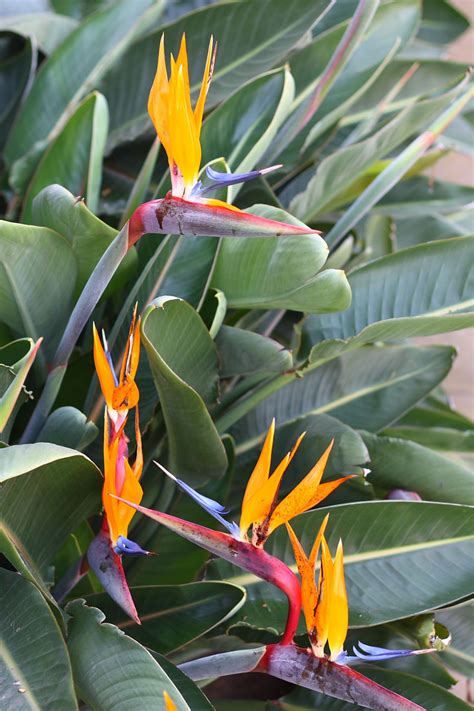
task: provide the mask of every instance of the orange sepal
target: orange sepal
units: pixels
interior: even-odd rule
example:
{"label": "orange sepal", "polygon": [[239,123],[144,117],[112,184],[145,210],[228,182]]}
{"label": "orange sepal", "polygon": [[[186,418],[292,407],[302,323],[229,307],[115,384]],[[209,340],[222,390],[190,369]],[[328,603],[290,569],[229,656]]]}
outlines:
{"label": "orange sepal", "polygon": [[257,462],[247,484],[242,504],[240,526],[241,535],[244,536],[252,522],[251,512],[248,507],[250,501],[263,485],[264,486],[269,477],[275,427],[275,419],[273,419],[268,431],[260,454]]}
{"label": "orange sepal", "polygon": [[272,474],[267,480],[254,494],[248,501],[246,510],[248,517],[253,525],[257,525],[263,523],[274,507],[280,486],[282,478],[289,464],[293,458],[305,434],[304,432],[298,439],[293,448],[283,459]]}
{"label": "orange sepal", "polygon": [[171,141],[169,131],[169,117],[168,113],[169,91],[169,85],[166,66],[164,47],[164,35],[162,35],[160,42],[156,72],[149,96],[148,103],[148,110],[158,136],[168,155],[170,155],[171,145]]}
{"label": "orange sepal", "polygon": [[343,650],[348,628],[348,602],[344,574],[343,551],[342,541],[340,539],[337,549],[332,572],[331,596],[329,608],[329,622],[328,641],[331,653],[331,660],[336,660],[338,656]]}
{"label": "orange sepal", "polygon": [[166,711],[178,711],[177,707],[169,695],[166,691],[163,691],[163,695],[166,707]]}
{"label": "orange sepal", "polygon": [[331,595],[333,564],[331,556],[325,537],[322,536],[321,544],[322,548],[321,563],[318,590],[318,602],[316,607],[315,622],[317,637],[317,644],[312,648],[317,656],[323,656],[325,647],[329,632],[330,617]]}
{"label": "orange sepal", "polygon": [[95,367],[103,395],[108,407],[112,407],[112,402],[114,394],[115,386],[114,378],[109,361],[106,355],[96,328],[95,324],[93,324],[93,337],[94,343],[93,352]]}
{"label": "orange sepal", "polygon": [[200,134],[205,103],[212,75],[212,66],[214,63],[215,54],[213,54],[213,37],[211,36],[209,44],[205,67],[201,84],[200,92],[194,111],[194,117],[198,136]]}
{"label": "orange sepal", "polygon": [[278,504],[271,516],[268,529],[268,535],[282,524],[290,520],[295,516],[311,508],[314,504],[311,503],[317,495],[317,489],[324,472],[326,464],[334,442],[333,439],[326,450],[311,470],[299,484]]}

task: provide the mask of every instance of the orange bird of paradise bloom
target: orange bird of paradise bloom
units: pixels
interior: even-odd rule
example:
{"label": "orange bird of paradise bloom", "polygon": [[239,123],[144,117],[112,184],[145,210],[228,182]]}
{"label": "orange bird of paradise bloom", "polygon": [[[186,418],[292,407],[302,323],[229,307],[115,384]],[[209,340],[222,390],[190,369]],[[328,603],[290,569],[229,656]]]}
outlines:
{"label": "orange bird of paradise bloom", "polygon": [[170,74],[168,78],[165,56],[164,35],[160,42],[156,75],[149,95],[148,110],[158,136],[167,154],[170,168],[173,196],[212,206],[222,206],[238,211],[238,209],[225,202],[204,197],[215,189],[250,180],[282,166],[274,166],[241,174],[221,173],[208,167],[206,173],[210,185],[204,186],[198,178],[202,155],[200,137],[205,103],[211,82],[215,62],[217,45],[211,35],[198,98],[193,109],[191,101],[186,38],[184,33],[176,60],[171,54],[170,61]]}
{"label": "orange bird of paradise bloom", "polygon": [[[105,335],[102,344],[95,326],[93,326],[94,344],[94,361],[101,388],[106,404],[104,415],[104,481],[102,497],[106,521],[112,546],[117,554],[127,553],[146,554],[137,544],[127,538],[128,528],[135,512],[113,496],[122,496],[137,504],[141,503],[143,491],[139,481],[143,467],[143,455],[138,412],[139,391],[135,381],[140,352],[140,321],[135,307],[126,346],[119,373],[117,377]],[[131,409],[135,410],[135,429],[136,451],[134,464],[130,465],[128,450],[129,439],[125,433],[125,428]]]}
{"label": "orange bird of paradise bloom", "polygon": [[276,528],[317,505],[333,491],[355,475],[349,475],[321,484],[321,480],[333,445],[333,440],[310,471],[294,489],[278,503],[278,496],[283,476],[296,453],[305,433],[300,436],[291,451],[287,453],[270,476],[273,443],[275,430],[275,420],[273,420],[267,433],[260,455],[247,484],[242,504],[240,526],[223,518],[227,510],[218,503],[198,493],[187,484],[170,473],[161,464],[155,462],[170,478],[230,531],[235,538],[249,543],[248,529],[252,526],[251,541],[256,547],[262,547],[265,541]]}
{"label": "orange bird of paradise bloom", "polygon": [[[338,543],[335,559],[332,559],[324,533],[328,522],[329,514],[327,514],[322,523],[308,558],[290,524],[286,524],[301,579],[303,612],[313,653],[319,657],[323,657],[326,643],[330,646],[330,661],[338,660],[343,650],[348,628],[348,603],[345,583],[342,540]],[[321,563],[318,583],[316,583],[315,572],[320,547],[321,549]]]}

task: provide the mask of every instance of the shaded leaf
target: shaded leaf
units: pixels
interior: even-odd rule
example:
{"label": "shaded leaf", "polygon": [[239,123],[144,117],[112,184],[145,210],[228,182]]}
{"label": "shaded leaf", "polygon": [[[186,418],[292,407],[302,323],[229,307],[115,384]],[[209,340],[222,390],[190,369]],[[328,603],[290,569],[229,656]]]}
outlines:
{"label": "shaded leaf", "polygon": [[99,510],[101,478],[99,471],[92,461],[79,452],[47,443],[38,443],[29,445],[16,445],[0,449],[0,480],[2,484],[2,495],[0,501],[0,518],[2,529],[2,551],[12,563],[26,575],[40,582],[55,554],[69,534],[73,532],[85,518]]}
{"label": "shaded leaf", "polygon": [[137,642],[124,634],[115,626],[107,623],[103,624],[105,616],[96,608],[87,608],[82,600],[71,602],[67,607],[67,611],[70,616],[69,624],[68,647],[71,659],[75,684],[80,697],[90,708],[99,708],[104,711],[125,711],[138,704],[148,708],[165,709],[162,692],[166,690],[177,706],[185,711],[190,709],[179,690],[148,651]]}
{"label": "shaded leaf", "polygon": [[[57,623],[47,603],[37,588],[18,574],[0,568],[0,601],[2,612],[0,623],[3,651],[0,661],[1,701],[4,708],[12,711],[46,709],[57,710],[78,708],[74,690],[71,666],[62,635]],[[41,651],[37,654],[31,654],[33,646]]]}
{"label": "shaded leaf", "polygon": [[29,186],[23,206],[22,222],[32,223],[32,203],[37,194],[45,187],[56,183],[61,185],[79,197],[85,196],[90,210],[97,211],[102,172],[102,162],[108,123],[108,111],[104,97],[96,92],[85,99],[51,143],[41,159]]}
{"label": "shaded leaf", "polygon": [[[144,314],[142,324],[142,337],[158,392],[167,429],[170,457],[170,469],[179,477],[194,483],[221,476],[225,472],[227,457],[204,401],[211,401],[217,396],[217,355],[213,341],[199,315],[184,301],[170,297],[161,297],[150,304]],[[187,441],[187,446],[183,449],[182,441]]]}
{"label": "shaded leaf", "polygon": [[86,604],[99,607],[105,614],[107,619],[145,646],[155,651],[166,654],[181,647],[229,619],[243,604],[245,597],[245,591],[238,587],[220,582],[200,582],[183,585],[151,585],[131,588],[131,593],[136,604],[138,614],[142,622],[141,626],[134,624],[116,607],[105,594],[88,595]]}

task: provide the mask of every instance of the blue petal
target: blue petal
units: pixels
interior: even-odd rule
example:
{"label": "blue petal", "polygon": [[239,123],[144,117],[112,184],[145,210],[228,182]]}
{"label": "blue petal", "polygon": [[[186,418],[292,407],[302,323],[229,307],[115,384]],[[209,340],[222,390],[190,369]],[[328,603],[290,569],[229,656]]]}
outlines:
{"label": "blue petal", "polygon": [[229,522],[224,519],[221,514],[226,514],[229,510],[214,500],[195,491],[193,488],[183,481],[177,478],[162,465],[158,461],[153,462],[186,493],[192,498],[205,510],[223,525],[234,537],[239,538],[240,534],[239,526],[233,522]]}
{"label": "blue petal", "polygon": [[150,555],[150,552],[143,549],[136,543],[132,541],[124,536],[119,536],[116,543],[114,550],[117,554],[146,555]]}
{"label": "blue petal", "polygon": [[419,654],[421,650],[411,650],[409,649],[395,650],[372,646],[359,642],[360,651],[357,647],[353,646],[354,657],[347,657],[345,661],[349,664],[356,662],[374,662],[387,660]]}
{"label": "blue petal", "polygon": [[258,170],[254,170],[246,173],[225,173],[217,171],[208,166],[206,170],[207,177],[215,184],[203,187],[200,181],[193,187],[193,194],[205,195],[219,188],[245,182],[266,174],[281,167],[281,165],[278,165]]}

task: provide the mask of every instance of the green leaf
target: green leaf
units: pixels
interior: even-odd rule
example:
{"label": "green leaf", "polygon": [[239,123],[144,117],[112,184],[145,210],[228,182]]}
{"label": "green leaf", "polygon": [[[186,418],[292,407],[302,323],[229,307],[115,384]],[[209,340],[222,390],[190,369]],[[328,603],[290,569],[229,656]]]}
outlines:
{"label": "green leaf", "polygon": [[26,378],[41,344],[41,339],[35,344],[29,339],[21,339],[0,347],[0,435],[5,442],[13,423],[14,415],[21,404],[28,396],[24,384]]}
{"label": "green leaf", "polygon": [[220,582],[199,582],[183,585],[149,585],[141,587],[132,587],[131,591],[142,625],[135,625],[113,602],[105,593],[87,596],[87,604],[102,609],[107,619],[146,647],[163,654],[168,654],[202,635],[230,618],[243,605],[245,598],[245,591],[241,588]]}
{"label": "green leaf", "polygon": [[357,350],[343,354],[315,368],[311,367],[295,375],[280,376],[232,407],[217,423],[221,432],[237,421],[230,431],[238,443],[243,440],[265,432],[274,416],[280,425],[305,415],[326,413],[336,417],[352,427],[376,431],[387,426],[426,395],[445,377],[451,366],[454,352],[451,348],[442,346],[426,347],[397,346],[386,347],[376,345],[363,347]]}
{"label": "green leaf", "polygon": [[[350,302],[350,291],[344,273],[338,270],[326,270],[319,273],[327,258],[328,248],[323,239],[317,235],[301,235],[297,237],[281,237],[246,240],[223,238],[212,279],[212,286],[224,292],[229,306],[240,308],[283,308],[317,313],[346,308]],[[299,221],[279,209],[263,205],[252,206],[249,212],[268,218],[284,221],[289,224],[302,225]]]}
{"label": "green leaf", "polygon": [[[167,429],[170,461],[170,467],[176,475],[192,483],[201,483],[210,478],[222,476],[226,468],[227,460],[224,448],[204,403],[215,399],[217,395],[217,354],[214,343],[200,317],[188,303],[172,297],[159,297],[145,311],[142,323],[142,338],[152,371]],[[183,442],[187,443],[186,447],[181,446]]]}
{"label": "green leaf", "polygon": [[469,21],[464,14],[450,3],[445,0],[424,0],[423,7],[423,15],[421,25],[418,34],[418,38],[423,41],[438,44],[447,44],[452,42],[469,28]]}
{"label": "green leaf", "polygon": [[[0,36],[5,44],[11,44],[11,51],[3,53],[0,62],[0,145],[2,149],[6,140],[16,112],[22,97],[35,71],[37,60],[37,48],[33,46],[31,39],[26,39],[20,49],[16,46],[18,37],[0,31]],[[0,18],[0,28],[2,22]]]}
{"label": "green leaf", "polygon": [[158,663],[144,647],[111,624],[102,624],[105,617],[99,609],[86,607],[83,600],[71,602],[67,607],[67,611],[70,616],[68,642],[75,683],[79,697],[91,708],[103,711],[127,711],[131,708],[143,707],[153,709],[164,709],[163,690],[167,692],[180,710],[191,711],[178,689]]}
{"label": "green leaf", "polygon": [[135,42],[116,65],[109,72],[99,87],[108,100],[111,118],[110,147],[131,139],[151,126],[147,111],[148,94],[155,74],[157,53],[161,35],[165,32],[167,52],[177,52],[182,35],[185,31],[190,57],[190,83],[193,97],[197,99],[209,41],[212,33],[219,44],[216,66],[206,108],[215,106],[249,80],[278,65],[288,52],[319,18],[329,5],[328,0],[240,0],[228,3],[219,3],[189,14]]}
{"label": "green leaf", "polygon": [[37,438],[38,442],[48,442],[81,451],[94,441],[99,431],[96,425],[92,422],[87,420],[87,416],[74,407],[65,406],[59,408],[50,414],[45,424],[41,430]]}
{"label": "green leaf", "polygon": [[[404,46],[416,30],[420,15],[420,3],[416,0],[400,0],[396,5],[389,3],[380,5],[363,37],[358,39],[357,44],[345,67],[333,83],[314,116],[307,123],[294,140],[281,151],[280,145],[285,136],[285,128],[280,132],[276,141],[277,150],[272,155],[279,155],[279,160],[286,166],[301,160],[302,150],[308,136],[311,133],[303,156],[308,156],[316,136],[320,135],[340,118],[346,118],[350,112],[350,108],[361,95],[365,107],[365,97],[387,57],[395,47],[399,49]],[[341,39],[349,24],[349,19],[316,36],[313,42],[290,56],[290,68],[296,84],[296,97],[293,107],[294,112],[300,111],[306,104],[317,86]],[[299,113],[293,113],[288,122],[288,126],[299,117]],[[384,83],[385,91],[392,83]]]}
{"label": "green leaf", "polygon": [[[0,674],[2,706],[10,711],[22,711],[44,709],[59,711],[67,709],[73,711],[78,708],[74,690],[71,666],[62,635],[57,623],[47,603],[37,588],[19,575],[0,568],[0,601],[2,612],[0,623],[0,630],[2,641],[2,656],[0,660]],[[32,648],[37,649],[38,653],[32,654]]]}
{"label": "green leaf", "polygon": [[370,468],[369,481],[379,489],[386,490],[399,488],[417,492],[424,500],[474,505],[474,473],[465,466],[416,443],[391,437],[379,437],[364,432],[363,438],[370,455]]}
{"label": "green leaf", "polygon": [[50,144],[42,158],[29,185],[23,208],[22,222],[32,223],[32,201],[44,187],[57,183],[61,185],[77,196],[85,195],[90,211],[97,211],[102,172],[102,163],[108,124],[108,111],[106,102],[103,96],[95,92],[82,102],[64,127]]}
{"label": "green leaf", "polygon": [[72,19],[56,13],[47,11],[40,12],[27,12],[16,15],[8,15],[0,18],[0,30],[10,30],[26,37],[33,37],[41,51],[47,55],[51,54],[68,36],[77,26],[77,22]]}
{"label": "green leaf", "polygon": [[[32,210],[32,215],[34,223],[54,230],[65,237],[71,245],[77,260],[79,273],[74,296],[78,297],[102,255],[117,235],[117,231],[98,218],[88,209],[83,200],[79,200],[66,189],[58,185],[51,185],[40,192],[33,201]],[[106,291],[107,296],[123,285],[135,270],[137,258],[135,249],[131,248],[127,252],[119,266],[115,275]]]}
{"label": "green leaf", "polygon": [[450,645],[443,654],[443,661],[451,668],[464,676],[474,678],[474,640],[472,634],[471,635],[474,610],[473,602],[464,605],[453,607],[436,613],[436,620],[440,622],[447,627],[452,637],[452,641]]}
{"label": "green leaf", "polygon": [[2,484],[2,495],[0,501],[1,547],[3,553],[19,570],[39,584],[55,554],[69,534],[75,530],[86,517],[99,511],[101,478],[96,465],[82,454],[73,450],[47,443],[38,443],[29,445],[16,445],[0,449],[0,480]]}
{"label": "green leaf", "polygon": [[[474,200],[474,191],[472,187],[442,181],[432,180],[425,176],[417,176],[401,182],[384,196],[374,209],[377,213],[390,215],[396,218],[409,217],[423,217],[437,213],[443,213],[455,209],[460,209]],[[471,226],[469,232],[473,231]]]}
{"label": "green leaf", "polygon": [[[7,324],[17,336],[27,336],[37,341],[40,336],[44,336],[44,342],[38,354],[38,362],[44,366],[45,358],[51,358],[67,321],[72,305],[72,297],[77,277],[77,269],[76,258],[70,245],[65,238],[49,229],[7,222],[0,222],[0,280],[3,286],[0,296],[0,322]],[[45,290],[45,274],[48,279],[48,288]]]}
{"label": "green leaf", "polygon": [[38,156],[49,142],[62,130],[71,113],[85,95],[97,86],[97,82],[124,51],[134,38],[155,20],[161,11],[162,4],[146,0],[136,0],[132,5],[126,0],[119,0],[93,14],[68,36],[67,40],[56,50],[46,62],[23,106],[11,133],[5,151],[5,157],[9,164],[28,154]]}
{"label": "green leaf", "polygon": [[195,709],[201,711],[215,711],[214,707],[204,695],[200,688],[185,674],[179,668],[175,666],[163,656],[150,649],[151,654],[174,684],[179,688],[180,692],[185,700],[189,705],[190,709]]}
{"label": "green leaf", "polygon": [[287,350],[278,342],[254,332],[223,325],[220,328],[215,341],[218,350],[219,360],[219,369],[221,377],[227,377],[258,372],[282,372],[293,367],[291,352]]}
{"label": "green leaf", "polygon": [[[379,502],[375,501],[321,508],[301,515],[292,520],[292,526],[306,551],[310,550],[325,514],[330,513],[327,536],[330,549],[335,551],[339,538],[343,539],[346,583],[348,593],[351,627],[370,626],[415,615],[453,602],[471,594],[470,572],[473,530],[471,523],[472,511],[470,507],[448,504],[396,501]],[[245,587],[249,599],[236,617],[249,625],[281,632],[285,623],[287,607],[284,597],[273,587],[223,561],[214,561],[208,566],[207,575]],[[292,549],[286,532],[281,526],[266,543],[265,550],[284,561],[296,570]],[[445,576],[442,571],[448,569],[451,573]]]}
{"label": "green leaf", "polygon": [[[336,151],[322,161],[304,191],[291,200],[289,210],[304,221],[310,221],[338,205],[344,202],[344,194],[350,185],[378,160],[382,159],[410,137],[426,127],[439,113],[445,109],[457,94],[457,89],[443,95],[416,103],[408,106],[376,133],[363,141]],[[351,169],[347,170],[349,164]]]}
{"label": "green leaf", "polygon": [[[264,75],[245,85],[217,108],[203,124],[202,139],[203,164],[218,157],[224,157],[232,173],[244,173],[257,167],[262,156],[273,140],[278,129],[288,114],[294,95],[294,83],[288,68],[283,68]],[[241,186],[230,186],[228,201],[233,202]]]}
{"label": "green leaf", "polygon": [[[469,256],[474,248],[474,236],[434,242],[407,249],[381,258],[350,272],[348,278],[353,296],[351,306],[343,313],[306,317],[302,327],[302,338],[304,352],[312,345],[310,360],[314,361],[323,356],[329,347],[342,350],[353,349],[370,342],[394,340],[417,336],[428,336],[468,327],[474,324],[474,266]],[[325,339],[339,339],[338,343],[329,342]]]}

